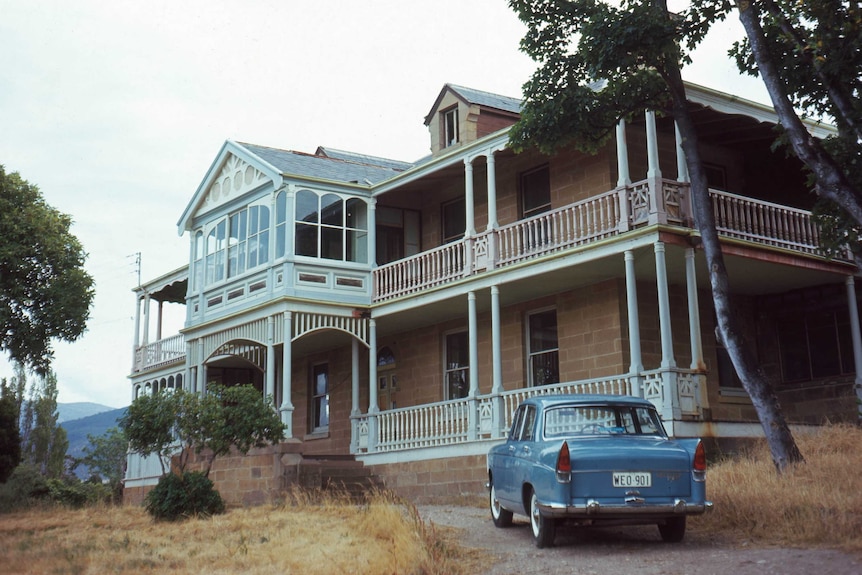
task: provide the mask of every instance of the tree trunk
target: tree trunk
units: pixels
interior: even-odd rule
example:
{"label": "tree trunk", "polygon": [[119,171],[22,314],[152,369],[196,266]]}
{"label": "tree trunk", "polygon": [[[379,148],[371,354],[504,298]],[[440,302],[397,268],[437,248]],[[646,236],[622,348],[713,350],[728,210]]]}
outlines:
{"label": "tree trunk", "polygon": [[697,135],[690,115],[683,82],[678,64],[679,59],[669,54],[663,73],[672,97],[673,114],[679,129],[690,175],[692,201],[695,223],[700,231],[707,262],[717,320],[717,334],[729,354],[735,369],[756,411],[764,432],[776,469],[780,474],[787,466],[804,460],[791,433],[771,384],[751,350],[745,343],[743,333],[738,320],[731,307],[729,283],[708,192],[708,186],[701,162]]}
{"label": "tree trunk", "polygon": [[849,182],[842,169],[822,147],[816,138],[811,137],[794,109],[787,95],[785,85],[770,55],[760,20],[759,11],[756,5],[749,0],[740,0],[737,4],[740,19],[750,43],[752,53],[757,64],[759,73],[767,89],[780,122],[786,131],[795,154],[814,173],[816,180],[816,192],[821,196],[829,199],[842,207],[856,223],[862,226],[862,194]]}

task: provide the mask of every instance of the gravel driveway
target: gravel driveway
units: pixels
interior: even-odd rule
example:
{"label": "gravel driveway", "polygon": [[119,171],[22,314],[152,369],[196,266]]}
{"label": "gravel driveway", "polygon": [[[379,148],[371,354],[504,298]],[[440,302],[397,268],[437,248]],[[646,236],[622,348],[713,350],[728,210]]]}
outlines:
{"label": "gravel driveway", "polygon": [[439,526],[453,527],[461,530],[460,544],[486,551],[494,560],[485,573],[496,575],[553,574],[650,575],[728,574],[737,575],[859,575],[862,571],[862,557],[831,550],[766,547],[716,541],[697,531],[697,518],[691,519],[684,542],[676,544],[663,543],[655,526],[598,529],[590,530],[567,527],[558,529],[555,547],[547,549],[537,549],[534,545],[526,518],[515,515],[515,525],[506,529],[494,528],[487,510],[474,507],[447,505],[424,505],[418,507],[421,517]]}

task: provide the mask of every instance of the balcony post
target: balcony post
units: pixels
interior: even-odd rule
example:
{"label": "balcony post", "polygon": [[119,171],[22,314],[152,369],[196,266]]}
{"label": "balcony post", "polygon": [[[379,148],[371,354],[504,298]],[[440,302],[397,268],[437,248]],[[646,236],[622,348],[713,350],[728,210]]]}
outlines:
{"label": "balcony post", "polygon": [[376,254],[376,198],[370,198],[367,207],[367,220],[366,224],[367,228],[367,241],[368,261],[372,268],[377,267]]}
{"label": "balcony post", "polygon": [[273,316],[267,316],[266,364],[265,385],[264,399],[274,408],[275,386],[275,366],[274,337],[275,324]]}
{"label": "balcony post", "polygon": [[377,346],[376,323],[375,319],[369,319],[368,332],[369,356],[369,397],[368,420],[368,453],[375,453],[378,440],[378,415],[379,411],[378,402],[377,375]]}
{"label": "balcony post", "polygon": [[619,232],[627,232],[630,228],[630,210],[628,194],[628,189],[631,184],[626,136],[625,121],[620,119],[616,127],[616,142],[618,174],[617,188],[619,196],[620,217],[619,226]]}
{"label": "balcony post", "polygon": [[359,449],[359,444],[358,419],[361,414],[359,404],[359,340],[352,337],[351,362],[351,405],[350,420],[351,426],[350,453],[357,453]]}
{"label": "balcony post", "polygon": [[496,230],[498,226],[496,178],[495,157],[494,150],[489,150],[487,157],[488,220],[487,229],[487,260],[488,258],[487,270],[495,269],[497,257],[496,253],[497,235]]}
{"label": "balcony post", "polygon": [[669,423],[679,418],[681,415],[677,385],[677,375],[674,369],[676,365],[673,353],[673,339],[671,325],[671,314],[664,242],[655,242],[654,247],[656,265],[660,334],[662,354],[661,367],[661,375],[664,399],[661,411],[664,420]]}
{"label": "balcony post", "polygon": [[502,364],[500,307],[499,286],[491,285],[491,334],[492,356],[492,387],[491,391],[492,411],[492,437],[500,437],[505,435],[504,423],[505,418],[502,395],[503,391],[502,378]]}
{"label": "balcony post", "polygon": [[695,407],[699,415],[703,415],[703,409],[708,408],[708,398],[704,391],[706,368],[702,346],[700,316],[695,264],[695,248],[688,248],[685,253],[686,265],[686,277],[689,323],[691,355],[690,369],[692,370],[692,378],[696,386],[694,391]]}
{"label": "balcony post", "polygon": [[199,338],[198,343],[197,363],[198,361],[198,387],[196,391],[201,395],[206,395],[207,389],[207,384],[206,377],[207,373],[206,364],[206,360],[204,352],[204,341]]}
{"label": "balcony post", "polygon": [[292,378],[292,347],[293,325],[293,313],[290,311],[285,311],[283,321],[283,361],[282,394],[282,403],[279,409],[282,422],[285,426],[284,436],[286,440],[293,437],[293,432],[292,417],[294,409],[291,398]]}
{"label": "balcony post", "polygon": [[655,112],[650,110],[645,113],[648,163],[647,178],[649,183],[650,205],[648,224],[652,225],[658,223],[665,224],[667,220],[662,187],[662,173],[659,164],[658,140],[656,128]]}
{"label": "balcony post", "polygon": [[862,421],[862,330],[860,330],[860,323],[855,286],[855,281],[853,276],[849,275],[845,281],[847,290],[849,312],[854,361],[856,373],[854,385],[857,403],[858,418]]}
{"label": "balcony post", "polygon": [[478,348],[477,313],[476,294],[473,290],[468,293],[468,323],[469,367],[468,371],[469,377],[469,389],[468,396],[469,400],[468,423],[468,440],[472,441],[477,438],[478,426],[478,405],[477,398],[479,389],[478,376]]}
{"label": "balcony post", "polygon": [[473,171],[472,158],[464,158],[465,174],[465,220],[466,224],[465,233],[465,239],[476,235],[474,208],[474,194]]}
{"label": "balcony post", "polygon": [[682,146],[682,138],[678,124],[674,121],[675,132],[677,171],[677,180],[680,182],[690,182],[690,180],[687,163],[684,150]]}
{"label": "balcony post", "polygon": [[633,252],[627,249],[624,254],[625,262],[625,275],[627,299],[628,330],[629,334],[630,362],[629,374],[632,395],[642,397],[641,381],[643,368],[641,347],[637,291]]}

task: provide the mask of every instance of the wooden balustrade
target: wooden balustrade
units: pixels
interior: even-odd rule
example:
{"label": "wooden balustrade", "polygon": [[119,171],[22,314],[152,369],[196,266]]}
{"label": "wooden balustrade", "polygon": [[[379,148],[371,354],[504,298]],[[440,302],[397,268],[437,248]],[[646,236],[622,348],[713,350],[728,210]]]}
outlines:
{"label": "wooden balustrade", "polygon": [[179,334],[138,347],[135,351],[135,363],[133,367],[134,372],[140,371],[176,361],[184,360],[186,355],[186,348],[183,334]]}

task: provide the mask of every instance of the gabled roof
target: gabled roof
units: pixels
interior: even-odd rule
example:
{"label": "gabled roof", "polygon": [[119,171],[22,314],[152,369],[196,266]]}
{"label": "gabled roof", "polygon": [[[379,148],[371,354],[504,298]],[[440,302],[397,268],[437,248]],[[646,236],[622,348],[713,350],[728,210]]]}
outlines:
{"label": "gabled roof", "polygon": [[441,90],[425,119],[425,125],[429,125],[432,119],[434,112],[438,107],[445,94],[451,92],[462,101],[469,105],[473,104],[514,114],[520,114],[522,99],[510,97],[447,83]]}
{"label": "gabled roof", "polygon": [[412,167],[416,164],[408,162],[383,158],[320,146],[315,153],[315,155],[357,163],[380,166],[380,167],[389,168],[399,171],[403,171]]}
{"label": "gabled roof", "polygon": [[372,185],[395,175],[410,166],[409,164],[346,152],[342,152],[340,157],[336,157],[291,151],[238,142],[237,144],[280,171],[283,176],[300,176],[323,179],[345,183],[356,183],[364,185]]}

